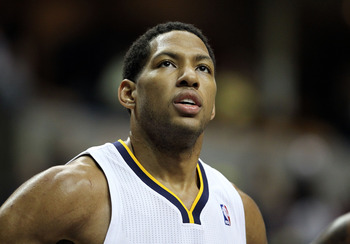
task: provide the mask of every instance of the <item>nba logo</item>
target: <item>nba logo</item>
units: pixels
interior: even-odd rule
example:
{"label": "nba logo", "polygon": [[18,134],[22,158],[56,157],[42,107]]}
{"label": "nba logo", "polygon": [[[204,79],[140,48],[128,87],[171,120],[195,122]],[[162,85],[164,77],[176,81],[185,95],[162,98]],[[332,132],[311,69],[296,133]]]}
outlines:
{"label": "nba logo", "polygon": [[220,204],[224,219],[225,224],[229,226],[231,226],[231,222],[228,210],[226,206],[222,204]]}

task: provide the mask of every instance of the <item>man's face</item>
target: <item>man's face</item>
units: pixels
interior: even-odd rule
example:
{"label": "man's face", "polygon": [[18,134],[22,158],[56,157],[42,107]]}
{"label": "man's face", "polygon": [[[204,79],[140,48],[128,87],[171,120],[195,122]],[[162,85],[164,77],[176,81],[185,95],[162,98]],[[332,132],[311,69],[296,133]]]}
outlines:
{"label": "man's face", "polygon": [[172,130],[189,133],[191,132],[201,134],[210,120],[214,119],[215,111],[215,106],[216,84],[214,74],[214,65],[209,55],[206,47],[200,38],[193,34],[185,31],[172,31],[160,35],[150,43],[151,47],[150,57],[139,77],[136,84],[136,91],[135,96],[136,106],[134,112],[135,117],[142,126],[148,126],[144,129],[158,130]]}

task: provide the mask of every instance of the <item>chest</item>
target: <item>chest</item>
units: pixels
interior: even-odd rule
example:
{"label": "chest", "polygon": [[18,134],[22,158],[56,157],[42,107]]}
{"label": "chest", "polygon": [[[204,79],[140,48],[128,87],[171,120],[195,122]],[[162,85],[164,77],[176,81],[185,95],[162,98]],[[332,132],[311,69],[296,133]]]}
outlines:
{"label": "chest", "polygon": [[[207,198],[199,198],[193,209],[186,210],[175,197],[164,195],[131,175],[124,174],[125,179],[118,183],[118,196],[112,196],[112,212],[114,212],[110,225],[115,226],[120,234],[114,236],[113,238],[121,238],[123,243],[203,243],[244,243],[245,233],[245,226],[242,220],[242,213],[243,209],[239,204],[235,204],[234,197],[226,197],[224,192],[216,192],[214,186],[211,192],[208,188]],[[112,237],[114,233],[110,233]]]}

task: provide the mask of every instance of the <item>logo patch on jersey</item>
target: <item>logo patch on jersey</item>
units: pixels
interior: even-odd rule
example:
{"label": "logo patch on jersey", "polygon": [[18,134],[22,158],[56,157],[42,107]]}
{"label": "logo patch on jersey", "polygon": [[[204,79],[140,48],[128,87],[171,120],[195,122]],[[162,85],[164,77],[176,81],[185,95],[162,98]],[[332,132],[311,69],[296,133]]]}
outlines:
{"label": "logo patch on jersey", "polygon": [[224,223],[229,226],[231,226],[231,222],[229,214],[227,207],[223,204],[220,204],[224,219]]}

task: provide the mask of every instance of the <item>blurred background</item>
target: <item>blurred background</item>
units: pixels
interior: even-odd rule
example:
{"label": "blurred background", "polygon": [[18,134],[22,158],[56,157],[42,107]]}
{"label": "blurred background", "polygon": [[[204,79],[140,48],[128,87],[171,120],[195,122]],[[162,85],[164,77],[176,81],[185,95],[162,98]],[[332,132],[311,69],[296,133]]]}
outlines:
{"label": "blurred background", "polygon": [[217,168],[258,203],[266,222],[269,243],[308,243],[336,217],[350,210],[350,0],[306,0],[284,1],[273,0],[197,1],[143,1],[139,0],[125,1],[45,0],[30,1],[4,0],[0,3],[0,197],[1,205],[18,186],[35,174],[53,165],[63,164],[88,147],[127,138],[129,129],[128,113],[118,104],[117,89],[120,81],[123,55],[131,43],[148,28],[158,23],[177,20],[194,24],[208,36],[217,58],[217,117],[208,128],[201,159]]}

